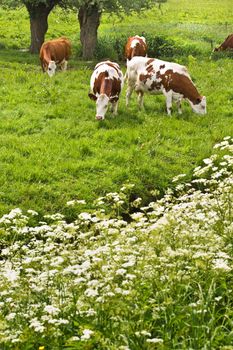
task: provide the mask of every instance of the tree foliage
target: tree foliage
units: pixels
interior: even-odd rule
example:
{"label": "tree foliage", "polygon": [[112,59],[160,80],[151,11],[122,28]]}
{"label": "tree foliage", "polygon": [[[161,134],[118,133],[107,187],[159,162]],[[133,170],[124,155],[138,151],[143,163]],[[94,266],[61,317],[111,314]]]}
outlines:
{"label": "tree foliage", "polygon": [[124,14],[129,14],[133,11],[139,12],[149,8],[158,3],[163,2],[167,0],[0,0],[0,5],[2,6],[13,7],[25,5],[28,11],[30,18],[31,41],[30,50],[33,54],[39,52],[41,46],[48,28],[48,21],[47,21],[49,14],[56,5],[66,8],[72,8],[78,10],[78,18],[80,26],[80,38],[83,49],[83,58],[91,58],[93,57],[97,41],[97,33],[100,22],[101,16],[103,12],[112,13],[122,16]]}
{"label": "tree foliage", "polygon": [[61,6],[65,6],[68,1],[64,0],[0,0],[0,6],[4,7],[13,8],[24,5],[29,6],[33,6],[35,7],[43,5],[47,7],[53,7],[58,4],[61,4]]}
{"label": "tree foliage", "polygon": [[119,15],[120,15],[124,13],[128,14],[132,11],[139,11],[150,8],[152,6],[156,3],[157,3],[161,0],[67,0],[66,5],[74,7],[78,9],[84,6],[88,8],[95,6],[97,6],[100,11],[104,11],[110,13],[114,12],[115,13]]}

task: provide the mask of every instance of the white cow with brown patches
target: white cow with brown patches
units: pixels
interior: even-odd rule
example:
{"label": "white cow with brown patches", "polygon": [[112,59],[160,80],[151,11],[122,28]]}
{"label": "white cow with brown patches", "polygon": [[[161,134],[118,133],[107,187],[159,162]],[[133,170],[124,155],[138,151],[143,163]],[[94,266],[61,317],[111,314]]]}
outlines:
{"label": "white cow with brown patches", "polygon": [[142,36],[141,36],[135,35],[137,36],[129,37],[125,46],[125,57],[127,60],[131,60],[134,56],[146,56],[147,52],[147,46],[145,38]]}
{"label": "white cow with brown patches", "polygon": [[112,111],[115,116],[117,113],[119,96],[123,87],[123,74],[118,64],[114,62],[108,61],[103,62],[99,63],[95,66],[94,71],[91,77],[90,84],[90,91],[89,96],[92,100],[96,101],[96,119],[100,120],[104,119],[108,108],[109,102],[112,106]]}
{"label": "white cow with brown patches", "polygon": [[135,90],[138,95],[139,108],[143,108],[143,96],[146,91],[153,94],[163,93],[166,98],[167,115],[171,115],[172,101],[177,103],[179,115],[182,113],[181,104],[182,99],[186,99],[191,106],[194,112],[202,115],[206,113],[206,97],[200,95],[189,75],[186,67],[178,64],[151,58],[141,57],[134,57],[133,59],[127,62],[127,71],[128,85],[126,97],[126,105],[128,106],[132,92]]}

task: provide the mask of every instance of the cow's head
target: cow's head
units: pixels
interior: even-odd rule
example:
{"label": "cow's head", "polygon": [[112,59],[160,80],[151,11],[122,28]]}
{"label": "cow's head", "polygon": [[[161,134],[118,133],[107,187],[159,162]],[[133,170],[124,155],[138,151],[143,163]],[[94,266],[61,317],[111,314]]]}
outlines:
{"label": "cow's head", "polygon": [[57,67],[55,61],[50,61],[48,65],[47,72],[50,77],[51,77],[55,74],[56,68]]}
{"label": "cow's head", "polygon": [[110,100],[108,96],[105,94],[100,94],[98,97],[91,93],[89,93],[90,100],[91,99],[95,101],[96,101],[96,119],[98,120],[102,120],[105,118],[105,114],[106,114],[108,108],[108,104]]}
{"label": "cow's head", "polygon": [[221,45],[220,46],[213,49],[213,52],[216,52],[223,51],[223,49]]}
{"label": "cow's head", "polygon": [[207,113],[206,104],[206,97],[204,96],[201,97],[196,99],[196,101],[192,102],[190,100],[190,102],[192,109],[195,113],[203,115]]}

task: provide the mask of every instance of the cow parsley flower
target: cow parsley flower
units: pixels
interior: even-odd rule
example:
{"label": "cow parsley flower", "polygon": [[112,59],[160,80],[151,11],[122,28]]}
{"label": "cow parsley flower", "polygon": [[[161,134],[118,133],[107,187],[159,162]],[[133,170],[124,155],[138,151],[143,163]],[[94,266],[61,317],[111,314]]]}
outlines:
{"label": "cow parsley flower", "polygon": [[49,314],[53,315],[57,315],[60,311],[60,309],[56,307],[55,307],[52,305],[47,305],[46,307],[45,305],[44,311],[48,313]]}
{"label": "cow parsley flower", "polygon": [[180,174],[178,175],[174,177],[173,176],[172,182],[176,182],[185,177],[187,175],[185,174]]}
{"label": "cow parsley flower", "polygon": [[12,320],[16,317],[16,313],[12,313],[8,314],[5,318],[7,320]]}
{"label": "cow parsley flower", "polygon": [[87,290],[86,288],[85,295],[88,297],[94,297],[99,295],[98,290],[96,289],[88,288]]}
{"label": "cow parsley flower", "polygon": [[150,338],[152,339],[147,339],[146,342],[149,343],[155,343],[153,344],[163,343],[163,339],[159,338]]}
{"label": "cow parsley flower", "polygon": [[90,339],[90,337],[95,333],[93,331],[88,329],[84,329],[83,332],[82,337],[81,335],[81,340],[86,340]]}
{"label": "cow parsley flower", "polygon": [[116,275],[123,275],[128,271],[126,270],[122,268],[123,269],[119,269],[116,271]]}
{"label": "cow parsley flower", "polygon": [[214,269],[218,269],[228,271],[232,270],[231,269],[228,265],[226,260],[225,260],[221,258],[217,258],[219,259],[215,259],[213,262],[213,267]]}
{"label": "cow parsley flower", "polygon": [[42,333],[44,332],[45,328],[39,321],[37,318],[33,318],[30,323],[29,327],[32,328],[34,328],[35,332]]}
{"label": "cow parsley flower", "polygon": [[79,219],[86,221],[91,221],[91,215],[90,214],[86,212],[81,212],[83,213],[80,213],[78,217],[79,217]]}

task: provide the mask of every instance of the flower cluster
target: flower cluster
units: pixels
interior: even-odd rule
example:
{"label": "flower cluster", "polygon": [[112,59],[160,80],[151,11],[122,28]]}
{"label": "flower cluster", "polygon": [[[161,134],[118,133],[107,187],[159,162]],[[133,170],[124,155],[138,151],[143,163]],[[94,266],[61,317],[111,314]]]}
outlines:
{"label": "flower cluster", "polygon": [[[230,345],[232,340],[229,335],[230,319],[226,315],[233,301],[231,286],[232,279],[233,223],[232,205],[233,199],[233,139],[228,137],[214,147],[220,151],[204,161],[204,165],[195,169],[191,183],[179,183],[184,174],[174,179],[177,184],[174,189],[168,189],[164,197],[140,208],[141,202],[140,198],[128,204],[130,184],[123,186],[119,194],[111,193],[97,200],[98,206],[95,212],[79,212],[76,222],[68,223],[61,214],[45,216],[43,222],[38,221],[37,226],[29,224],[32,217],[37,218],[37,212],[30,210],[25,216],[20,209],[15,209],[0,219],[0,346],[6,349],[30,348],[61,349],[69,346],[73,349],[86,349],[84,344],[88,344],[88,349],[152,349],[197,348],[211,347],[216,338],[216,348],[220,348],[218,341],[224,338],[224,345]],[[129,223],[121,218],[119,208],[135,207]],[[70,201],[67,205],[85,204],[85,201]],[[105,211],[106,206],[111,206],[113,211]],[[172,331],[174,325],[178,332]]]}

